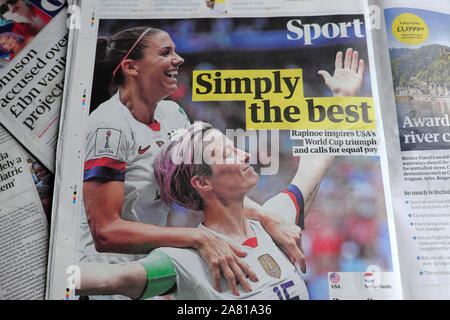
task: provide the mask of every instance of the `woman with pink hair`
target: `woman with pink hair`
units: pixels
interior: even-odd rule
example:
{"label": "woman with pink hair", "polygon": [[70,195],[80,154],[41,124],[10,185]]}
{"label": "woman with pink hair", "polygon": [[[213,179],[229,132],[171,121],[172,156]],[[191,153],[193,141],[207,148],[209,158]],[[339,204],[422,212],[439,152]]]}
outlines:
{"label": "woman with pink hair", "polygon": [[[167,227],[168,216],[172,208],[164,204],[160,195],[160,189],[155,179],[153,164],[156,157],[173,132],[190,125],[190,121],[183,109],[176,102],[165,99],[176,91],[178,86],[178,70],[185,60],[176,53],[175,46],[168,32],[155,28],[144,26],[123,30],[108,38],[100,37],[97,42],[96,59],[92,90],[96,95],[92,100],[86,139],[83,191],[83,211],[80,226],[80,261],[123,263],[140,259],[153,249],[163,246],[183,248],[194,248],[206,262],[214,276],[216,290],[220,289],[219,274],[225,277],[233,293],[237,293],[236,281],[247,291],[252,291],[246,273],[252,281],[256,279],[254,271],[242,259],[246,254],[238,247],[202,229],[188,226]],[[286,253],[292,261],[296,261],[305,269],[305,259],[299,244],[301,230],[286,232],[285,223],[277,218],[270,212],[246,198],[244,211],[247,218],[259,220],[270,235]],[[350,68],[358,59],[357,54],[352,56],[352,50],[348,50],[345,59],[347,67],[338,69],[332,78],[327,72],[327,85],[336,87],[336,92],[355,78],[356,87],[361,86],[360,75]],[[342,52],[335,58],[342,66]],[[342,82],[338,77],[343,74],[348,75]]]}
{"label": "woman with pink hair", "polygon": [[[244,151],[236,148],[231,140],[208,124],[197,122],[190,127],[174,136],[171,142],[160,152],[155,161],[155,175],[161,190],[161,198],[169,205],[176,203],[186,208],[197,210],[204,210],[205,218],[198,228],[212,234],[238,247],[247,254],[243,261],[255,271],[258,282],[252,285],[252,290],[243,290],[243,283],[229,283],[218,273],[211,273],[207,263],[191,248],[156,248],[145,258],[123,265],[116,265],[97,263],[82,263],[78,294],[121,294],[133,298],[143,299],[175,290],[175,299],[218,299],[256,299],[261,300],[276,299],[303,300],[308,299],[308,292],[297,266],[297,271],[294,261],[290,260],[274,242],[258,221],[246,219],[244,212],[244,202],[246,195],[259,181],[259,176],[249,164],[250,155]],[[295,224],[300,223],[313,201],[317,187],[334,158],[333,156],[318,156],[301,162],[297,173],[286,190],[268,201],[265,206],[288,222],[285,232],[296,233],[299,228]],[[304,200],[302,194],[313,195]],[[218,285],[222,292],[215,289]],[[201,161],[197,161],[199,154]]]}
{"label": "woman with pink hair", "polygon": [[[160,191],[154,177],[153,162],[162,147],[167,143],[172,132],[190,125],[190,121],[182,108],[175,102],[165,99],[177,89],[178,69],[185,60],[175,52],[175,45],[167,32],[152,27],[136,27],[121,31],[109,38],[98,38],[93,86],[96,98],[92,99],[86,141],[83,193],[83,211],[80,223],[79,261],[97,261],[119,263],[138,260],[155,248],[162,246],[195,248],[210,267],[213,274],[223,274],[231,285],[239,281],[247,291],[252,289],[246,275],[255,280],[254,273],[241,259],[245,254],[239,248],[204,230],[187,226],[167,227],[168,217],[173,209],[162,202],[159,195]],[[284,224],[271,216],[270,212],[261,210],[260,206],[248,199],[246,203],[246,215],[260,220],[278,243],[297,261],[304,260],[302,252],[296,245],[296,238],[284,233]]]}

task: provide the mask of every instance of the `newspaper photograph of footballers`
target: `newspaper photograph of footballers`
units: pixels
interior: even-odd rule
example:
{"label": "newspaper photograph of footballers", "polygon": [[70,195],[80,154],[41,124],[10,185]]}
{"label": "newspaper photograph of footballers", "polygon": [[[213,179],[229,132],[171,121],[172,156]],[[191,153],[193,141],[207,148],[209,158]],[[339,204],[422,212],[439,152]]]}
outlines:
{"label": "newspaper photograph of footballers", "polygon": [[[131,265],[142,271],[141,259],[169,261],[174,267],[161,266],[165,271],[172,270],[172,281],[183,281],[176,259],[148,258],[161,247],[193,253],[205,269],[199,275],[215,292],[207,291],[211,299],[231,299],[255,294],[273,268],[271,258],[252,263],[244,262],[251,257],[245,239],[235,239],[221,229],[216,233],[207,228],[207,210],[196,210],[177,201],[165,201],[164,188],[155,176],[156,160],[177,132],[191,128],[191,122],[199,120],[210,123],[218,134],[227,136],[236,153],[250,154],[248,173],[255,171],[259,181],[238,194],[244,198],[240,221],[255,223],[263,228],[242,228],[238,231],[264,232],[265,239],[276,244],[296,271],[300,280],[308,288],[294,296],[313,299],[328,299],[328,272],[365,272],[370,265],[378,265],[382,271],[392,271],[392,263],[379,156],[354,154],[333,156],[324,151],[320,154],[294,155],[293,148],[299,142],[290,136],[291,130],[332,129],[353,130],[352,123],[359,122],[364,129],[371,116],[368,105],[359,101],[372,96],[363,16],[318,16],[318,17],[163,20],[100,20],[86,145],[83,191],[84,210],[81,214],[79,260],[82,265],[91,265],[96,275],[96,265],[117,268]],[[137,298],[143,293],[145,283],[132,293],[114,288],[107,292],[99,290],[95,281],[78,292],[82,295],[119,295]],[[225,179],[223,186],[217,179],[217,188],[228,195],[238,188]],[[174,282],[148,289],[153,295],[160,295],[173,286]],[[273,286],[270,299],[289,299]],[[299,115],[306,114],[310,107],[310,123],[297,122]],[[313,97],[303,106],[294,106],[302,97]],[[348,128],[335,126],[343,119],[348,120]],[[351,104],[344,106],[345,99],[361,99]],[[329,100],[333,102],[328,111],[322,112]],[[281,109],[284,100],[291,105]],[[322,127],[307,127],[318,122]],[[281,215],[271,208],[283,209]],[[108,279],[95,276],[99,282]],[[225,195],[218,198],[227,203]],[[202,221],[205,227],[197,227]]]}
{"label": "newspaper photograph of footballers", "polygon": [[[293,263],[274,242],[259,222],[245,218],[244,211],[244,199],[249,190],[258,183],[259,177],[250,164],[250,154],[235,147],[233,142],[212,126],[202,122],[195,122],[191,127],[178,130],[157,156],[154,163],[156,179],[160,188],[161,197],[166,204],[171,206],[175,203],[185,208],[204,211],[204,220],[198,227],[214,234],[238,246],[248,254],[242,260],[256,272],[251,278],[253,282],[250,290],[237,283],[231,288],[224,279],[210,272],[207,264],[194,249],[161,247],[154,250],[146,257],[136,262],[130,262],[124,265],[95,263],[90,262],[81,264],[81,279],[78,294],[119,294],[134,298],[148,298],[175,290],[175,299],[203,300],[208,299],[258,299],[263,300],[276,299],[305,300],[309,298],[306,286],[300,274],[302,267]],[[315,194],[315,189],[333,160],[334,156],[319,156],[301,160],[297,173],[286,190],[268,201],[264,206],[292,224],[291,229],[295,230],[299,219],[302,221],[312,202],[312,197],[307,198],[305,203],[302,194]],[[215,289],[216,276],[218,277],[220,291]],[[201,161],[196,162],[196,158],[200,154]],[[291,232],[288,227],[283,232]],[[301,238],[298,244],[301,249]]]}

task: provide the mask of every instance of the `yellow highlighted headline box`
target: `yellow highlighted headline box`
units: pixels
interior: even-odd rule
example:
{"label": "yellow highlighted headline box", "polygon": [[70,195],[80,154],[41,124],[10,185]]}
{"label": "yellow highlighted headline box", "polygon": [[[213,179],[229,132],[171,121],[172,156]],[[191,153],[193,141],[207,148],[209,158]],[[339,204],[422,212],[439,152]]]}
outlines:
{"label": "yellow highlighted headline box", "polygon": [[272,69],[268,70],[198,70],[193,72],[193,101],[245,101],[246,129],[334,129],[357,130],[375,130],[375,115],[372,97],[327,97],[305,98],[303,92],[303,82],[302,69]]}

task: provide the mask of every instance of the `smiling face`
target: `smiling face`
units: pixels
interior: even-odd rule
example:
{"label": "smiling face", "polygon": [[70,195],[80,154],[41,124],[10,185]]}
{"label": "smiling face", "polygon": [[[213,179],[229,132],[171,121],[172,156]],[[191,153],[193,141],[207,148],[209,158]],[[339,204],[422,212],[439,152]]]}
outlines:
{"label": "smiling face", "polygon": [[18,53],[20,45],[19,44],[16,38],[13,37],[8,35],[3,35],[1,36],[0,37],[0,45],[5,51],[9,52]]}
{"label": "smiling face", "polygon": [[233,142],[217,130],[212,130],[204,136],[205,152],[206,162],[209,163],[212,170],[212,175],[206,179],[212,184],[212,190],[217,197],[227,199],[238,199],[244,196],[259,182],[259,176],[249,164],[250,156],[248,153],[235,147]]}
{"label": "smiling face", "polygon": [[141,86],[142,92],[149,92],[157,98],[162,99],[168,96],[177,89],[177,82],[178,68],[184,61],[175,51],[175,46],[170,37],[166,32],[162,31],[153,35],[149,38],[145,40],[147,47],[143,50],[144,56],[142,59],[135,61],[137,72],[138,83]]}
{"label": "smiling face", "polygon": [[242,150],[235,148],[234,143],[209,124],[198,121],[186,129],[181,129],[171,137],[171,142],[165,145],[157,156],[154,162],[155,177],[160,187],[160,195],[162,200],[170,206],[175,203],[190,209],[199,210],[204,210],[208,201],[221,201],[226,202],[243,200],[248,191],[258,183],[259,179],[258,175],[249,164],[250,155]]}

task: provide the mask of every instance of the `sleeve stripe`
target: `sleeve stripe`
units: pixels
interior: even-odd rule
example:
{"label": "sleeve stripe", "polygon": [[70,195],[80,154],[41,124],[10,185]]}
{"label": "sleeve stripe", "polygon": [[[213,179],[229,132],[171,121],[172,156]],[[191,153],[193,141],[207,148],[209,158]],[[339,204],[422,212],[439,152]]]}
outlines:
{"label": "sleeve stripe", "polygon": [[85,171],[96,167],[105,167],[122,171],[126,172],[126,163],[121,161],[106,157],[102,157],[102,158],[93,159],[85,161],[84,165],[84,169]]}
{"label": "sleeve stripe", "polygon": [[111,158],[105,157],[101,158],[93,159],[85,161],[84,168],[84,177],[83,181],[86,181],[90,179],[97,178],[113,181],[125,181],[126,163]]}
{"label": "sleeve stripe", "polygon": [[125,181],[125,171],[114,169],[107,167],[95,167],[91,169],[89,169],[84,171],[84,177],[83,181],[86,181],[94,178],[98,178],[107,180],[112,181]]}
{"label": "sleeve stripe", "polygon": [[300,226],[303,231],[304,229],[304,201],[303,196],[300,190],[297,186],[291,184],[283,191],[281,192],[288,194],[293,202],[296,208],[297,214],[296,219],[296,223]]}

